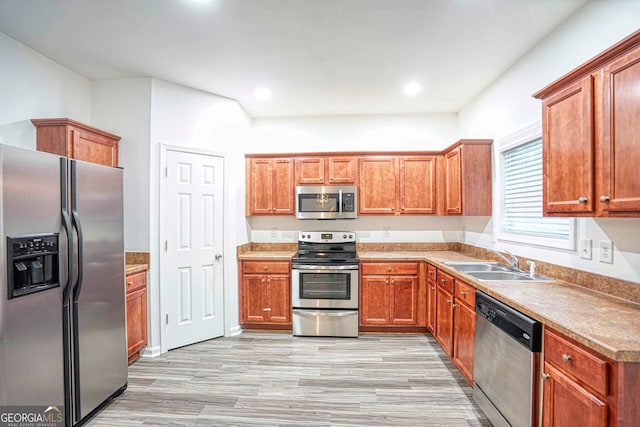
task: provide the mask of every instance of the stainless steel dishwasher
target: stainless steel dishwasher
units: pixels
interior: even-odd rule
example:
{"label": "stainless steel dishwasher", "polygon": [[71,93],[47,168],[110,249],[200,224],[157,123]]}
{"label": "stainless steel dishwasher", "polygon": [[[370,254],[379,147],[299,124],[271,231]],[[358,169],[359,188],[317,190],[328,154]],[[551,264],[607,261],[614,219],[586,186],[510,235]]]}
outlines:
{"label": "stainless steel dishwasher", "polygon": [[494,426],[530,427],[537,424],[538,377],[542,336],[542,324],[480,291],[476,291],[476,319],[474,365],[474,386],[473,395],[476,402]]}

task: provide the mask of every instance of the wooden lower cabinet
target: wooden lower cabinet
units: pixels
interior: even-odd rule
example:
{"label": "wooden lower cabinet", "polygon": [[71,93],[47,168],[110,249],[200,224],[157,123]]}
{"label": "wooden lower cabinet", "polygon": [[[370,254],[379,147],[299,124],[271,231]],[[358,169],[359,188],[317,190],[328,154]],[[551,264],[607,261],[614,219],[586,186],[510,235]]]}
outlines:
{"label": "wooden lower cabinet", "polygon": [[456,279],[455,283],[453,324],[454,328],[453,337],[454,335],[453,358],[454,362],[469,384],[473,386],[473,373],[475,341],[475,288],[462,281]]}
{"label": "wooden lower cabinet", "polygon": [[389,327],[393,328],[404,327],[414,328],[426,326],[426,307],[424,295],[424,288],[419,273],[423,267],[417,262],[399,262],[391,263],[363,262],[361,266],[360,297],[360,326],[365,328],[372,326]]}
{"label": "wooden lower cabinet", "polygon": [[436,332],[435,337],[442,347],[445,352],[450,358],[453,357],[453,295],[446,290],[439,286],[438,285],[436,292]]}
{"label": "wooden lower cabinet", "polygon": [[290,263],[281,261],[242,261],[241,266],[240,313],[240,322],[243,327],[271,329],[291,328],[291,286]]}
{"label": "wooden lower cabinet", "polygon": [[426,288],[427,300],[426,302],[427,306],[427,311],[426,316],[427,328],[431,333],[435,335],[436,329],[436,292],[437,288],[436,277],[436,267],[430,264],[427,264],[427,290]]}
{"label": "wooden lower cabinet", "polygon": [[543,398],[542,402],[542,427],[582,426],[589,427],[628,427],[640,425],[640,407],[638,403],[638,392],[640,388],[640,362],[616,362],[549,328],[545,328],[544,339],[544,361],[542,377]]}
{"label": "wooden lower cabinet", "polygon": [[131,364],[139,358],[140,352],[147,344],[147,271],[134,273],[126,276],[126,312],[127,334],[128,363]]}

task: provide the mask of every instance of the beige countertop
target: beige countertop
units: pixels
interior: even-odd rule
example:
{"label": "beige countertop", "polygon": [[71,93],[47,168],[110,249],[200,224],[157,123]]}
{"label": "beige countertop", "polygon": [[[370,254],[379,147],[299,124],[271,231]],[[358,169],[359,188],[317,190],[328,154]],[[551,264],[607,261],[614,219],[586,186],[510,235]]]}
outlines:
{"label": "beige countertop", "polygon": [[277,260],[288,261],[296,255],[297,251],[251,251],[238,255],[238,260]]}
{"label": "beige countertop", "polygon": [[[442,263],[449,261],[472,261],[480,259],[458,252],[449,251],[359,251],[358,256],[361,261],[385,261],[406,260],[427,261],[446,272],[468,283],[550,327],[615,361],[640,362],[640,304],[629,301],[562,281],[544,282],[481,282]],[[295,251],[254,251],[240,255],[239,260],[288,260],[295,255]]]}
{"label": "beige countertop", "polygon": [[126,264],[125,269],[125,274],[128,275],[148,270],[148,265],[146,264]]}
{"label": "beige countertop", "polygon": [[468,283],[550,327],[572,338],[590,348],[616,361],[640,362],[640,304],[625,300],[562,281],[544,282],[482,282],[442,263],[448,261],[471,261],[479,259],[461,253],[449,251],[413,252],[408,251],[385,253],[387,252],[368,251],[357,253],[361,261],[409,259],[424,260]]}

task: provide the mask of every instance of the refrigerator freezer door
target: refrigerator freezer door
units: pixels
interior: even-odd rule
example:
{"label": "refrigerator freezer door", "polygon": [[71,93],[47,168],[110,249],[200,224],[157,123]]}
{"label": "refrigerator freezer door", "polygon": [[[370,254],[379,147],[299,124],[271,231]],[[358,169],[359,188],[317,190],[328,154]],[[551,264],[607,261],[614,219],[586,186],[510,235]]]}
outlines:
{"label": "refrigerator freezer door", "polygon": [[[64,403],[62,310],[62,286],[8,300],[7,289],[7,236],[15,236],[46,233],[59,233],[61,228],[60,217],[60,157],[51,154],[0,145],[0,288],[0,405],[42,405],[63,407]],[[63,232],[60,236],[60,264],[66,261],[64,238]],[[66,279],[66,272],[61,272],[61,280]]]}
{"label": "refrigerator freezer door", "polygon": [[111,397],[123,391],[127,383],[127,347],[126,343],[124,269],[122,170],[90,163],[71,160],[71,210],[78,233],[78,258],[83,262],[73,270],[78,272],[79,280],[73,291],[72,315],[73,319],[74,356],[75,422],[81,420],[98,408]]}

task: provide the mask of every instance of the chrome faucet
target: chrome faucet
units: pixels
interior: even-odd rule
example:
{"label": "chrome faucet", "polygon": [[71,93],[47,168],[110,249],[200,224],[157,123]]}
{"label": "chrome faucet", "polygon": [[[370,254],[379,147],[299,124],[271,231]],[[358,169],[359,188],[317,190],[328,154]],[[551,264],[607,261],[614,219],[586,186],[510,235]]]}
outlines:
{"label": "chrome faucet", "polygon": [[530,277],[534,277],[535,276],[535,272],[536,266],[535,262],[530,260],[527,260],[526,262],[529,266],[529,273]]}
{"label": "chrome faucet", "polygon": [[518,258],[513,254],[508,251],[503,251],[511,257],[509,258],[508,258],[503,254],[502,253],[492,249],[488,249],[489,251],[497,255],[509,264],[514,268],[518,269],[519,263]]}

